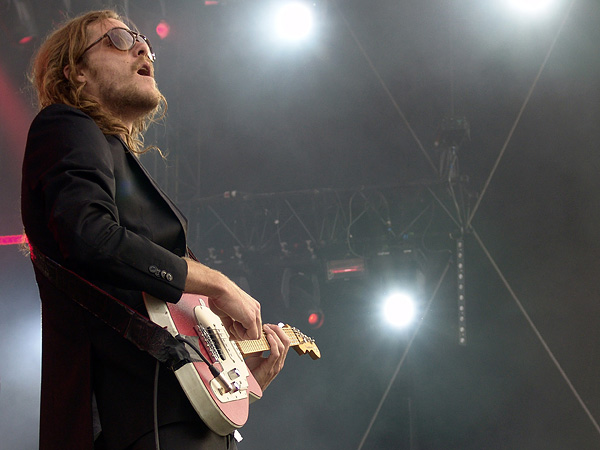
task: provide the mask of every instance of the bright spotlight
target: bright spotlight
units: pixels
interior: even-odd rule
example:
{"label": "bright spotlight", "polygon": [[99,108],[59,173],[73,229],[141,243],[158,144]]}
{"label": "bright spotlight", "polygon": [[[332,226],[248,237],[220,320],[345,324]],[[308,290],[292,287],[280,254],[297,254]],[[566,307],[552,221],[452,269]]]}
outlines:
{"label": "bright spotlight", "polygon": [[415,301],[411,296],[405,293],[396,292],[390,295],[386,300],[384,306],[384,314],[387,321],[392,325],[399,328],[405,327],[413,321],[416,312]]}
{"label": "bright spotlight", "polygon": [[290,2],[280,7],[275,16],[275,25],[277,34],[280,38],[288,40],[299,40],[308,36],[312,30],[313,24],[313,12],[308,4],[303,2]]}
{"label": "bright spotlight", "polygon": [[508,0],[509,5],[514,9],[526,13],[535,14],[545,12],[549,10],[554,4],[557,0]]}

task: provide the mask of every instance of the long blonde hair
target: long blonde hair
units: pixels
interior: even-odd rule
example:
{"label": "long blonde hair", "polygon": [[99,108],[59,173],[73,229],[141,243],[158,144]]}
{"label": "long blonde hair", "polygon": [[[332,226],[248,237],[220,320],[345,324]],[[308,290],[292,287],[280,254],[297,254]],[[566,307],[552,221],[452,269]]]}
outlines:
{"label": "long blonde hair", "polygon": [[49,35],[40,47],[32,61],[29,78],[37,93],[38,105],[40,109],[56,103],[65,104],[79,109],[92,117],[104,134],[121,135],[133,153],[143,153],[143,134],[151,123],[156,119],[164,116],[167,106],[165,98],[161,95],[159,105],[152,111],[134,121],[131,131],[118,119],[105,112],[99,103],[94,99],[86,95],[83,90],[85,84],[76,80],[76,70],[70,70],[67,78],[63,70],[67,66],[74,68],[80,60],[88,42],[88,28],[92,23],[109,19],[114,19],[126,22],[124,18],[112,10],[100,10],[86,13],[68,21]]}

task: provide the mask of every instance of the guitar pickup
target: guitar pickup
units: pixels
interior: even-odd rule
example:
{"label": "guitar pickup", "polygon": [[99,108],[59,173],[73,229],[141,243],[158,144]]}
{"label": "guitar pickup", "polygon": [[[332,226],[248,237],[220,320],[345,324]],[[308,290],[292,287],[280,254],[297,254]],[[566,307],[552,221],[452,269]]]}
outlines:
{"label": "guitar pickup", "polygon": [[194,328],[198,336],[200,343],[201,341],[206,349],[207,349],[213,363],[224,360],[220,357],[221,353],[218,349],[215,343],[207,329],[198,325],[195,325]]}
{"label": "guitar pickup", "polygon": [[223,351],[222,350],[222,346],[217,344],[219,341],[219,337],[215,331],[212,327],[203,328],[207,331],[208,337],[213,344],[213,346],[218,353],[219,356],[222,361],[225,360],[225,355]]}

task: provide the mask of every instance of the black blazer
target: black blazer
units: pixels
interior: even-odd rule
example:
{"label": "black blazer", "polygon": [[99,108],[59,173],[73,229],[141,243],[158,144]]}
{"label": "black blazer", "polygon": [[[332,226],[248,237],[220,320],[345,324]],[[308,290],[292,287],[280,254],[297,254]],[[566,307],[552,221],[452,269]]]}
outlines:
{"label": "black blazer", "polygon": [[[187,268],[185,261],[187,223],[182,214],[158,187],[120,138],[103,134],[91,118],[77,109],[63,105],[53,105],[40,112],[33,122],[29,133],[24,159],[22,185],[22,217],[28,239],[39,250],[125,302],[145,314],[141,290],[167,301],[176,302],[183,292]],[[65,293],[58,291],[36,272],[42,303],[42,379],[40,448],[83,449],[92,448],[92,388],[95,393],[105,439],[110,448],[123,448],[153,428],[152,399],[155,361],[83,311]],[[198,420],[172,373],[161,370],[159,381],[159,420],[161,424],[183,420]]]}

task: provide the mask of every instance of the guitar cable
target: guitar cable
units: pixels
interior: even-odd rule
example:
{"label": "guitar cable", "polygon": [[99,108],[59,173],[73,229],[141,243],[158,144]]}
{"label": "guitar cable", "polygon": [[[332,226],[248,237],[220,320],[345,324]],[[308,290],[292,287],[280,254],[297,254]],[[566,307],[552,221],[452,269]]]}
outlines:
{"label": "guitar cable", "polygon": [[190,346],[203,362],[208,366],[211,373],[215,378],[222,378],[221,372],[203,355],[198,345],[188,336],[178,334],[175,338],[179,341]]}
{"label": "guitar cable", "polygon": [[224,393],[237,392],[241,388],[235,383],[233,383],[217,368],[203,355],[199,347],[193,339],[192,337],[179,334],[180,335],[175,336],[177,340],[184,343],[188,345],[197,353],[200,358],[208,367],[210,371],[213,376],[220,384],[222,388]]}
{"label": "guitar cable", "polygon": [[[229,383],[223,378],[222,374],[202,353],[198,345],[190,337],[179,334],[175,338],[180,342],[189,346],[199,356],[200,360],[208,366],[211,373],[216,378],[229,385]],[[160,450],[159,428],[158,423],[158,383],[160,367],[160,361],[156,360],[156,364],[154,380],[153,399],[153,411],[155,450]]]}
{"label": "guitar cable", "polygon": [[[160,368],[160,361],[157,360],[155,370],[153,394],[153,420],[154,432],[155,450],[160,450],[159,426],[158,423],[158,384]],[[187,337],[179,334],[175,338],[184,344],[188,345],[199,355],[200,359],[208,365],[212,374],[215,370],[219,374],[217,369],[212,366],[201,352],[195,342]]]}
{"label": "guitar cable", "polygon": [[155,449],[160,450],[159,434],[158,429],[158,382],[160,366],[160,363],[157,359],[156,364],[154,381],[153,400],[153,411],[154,429]]}

